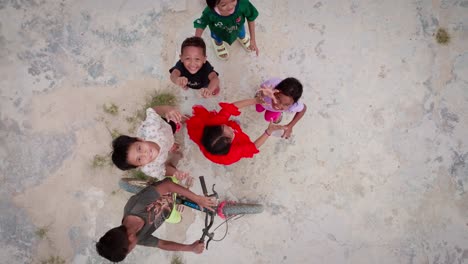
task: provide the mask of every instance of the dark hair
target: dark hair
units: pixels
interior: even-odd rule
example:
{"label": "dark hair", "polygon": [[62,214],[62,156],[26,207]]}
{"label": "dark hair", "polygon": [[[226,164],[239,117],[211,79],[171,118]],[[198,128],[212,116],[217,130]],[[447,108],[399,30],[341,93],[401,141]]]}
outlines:
{"label": "dark hair", "polygon": [[112,229],[105,233],[105,235],[99,239],[99,240],[96,244],[96,249],[99,255],[113,262],[119,262],[125,259],[125,258],[128,253],[129,242],[128,239],[126,226],[122,225]]}
{"label": "dark hair", "polygon": [[206,0],[206,3],[209,8],[214,9],[216,6],[221,0]]}
{"label": "dark hair", "polygon": [[295,79],[297,78],[290,77],[281,81],[275,88],[275,89],[279,90],[283,94],[287,96],[292,97],[294,102],[297,102],[302,95],[303,89],[303,87],[299,80]]}
{"label": "dark hair", "polygon": [[137,167],[133,165],[128,163],[127,158],[129,147],[135,142],[139,141],[138,138],[134,137],[130,137],[125,135],[122,135],[113,140],[112,145],[113,149],[112,156],[112,160],[115,165],[120,169],[123,170],[127,170],[137,168]]}
{"label": "dark hair", "polygon": [[205,55],[206,57],[206,45],[203,39],[200,37],[193,36],[193,37],[186,38],[183,42],[181,48],[181,55],[183,52],[184,48],[192,46],[193,47],[198,47],[202,49],[204,57]]}
{"label": "dark hair", "polygon": [[202,140],[202,144],[208,152],[214,155],[224,155],[228,153],[231,147],[232,139],[223,135],[223,129],[221,124],[216,126],[205,126],[203,131]]}

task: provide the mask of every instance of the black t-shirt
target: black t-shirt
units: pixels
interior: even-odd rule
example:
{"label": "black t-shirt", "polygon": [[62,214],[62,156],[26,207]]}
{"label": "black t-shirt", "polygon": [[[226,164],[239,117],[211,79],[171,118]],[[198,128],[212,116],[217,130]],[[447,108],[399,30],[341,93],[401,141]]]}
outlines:
{"label": "black t-shirt", "polygon": [[162,225],[167,217],[169,216],[173,207],[173,201],[172,194],[160,195],[156,190],[155,185],[162,183],[164,181],[161,181],[153,185],[147,187],[131,197],[125,206],[124,211],[124,218],[129,215],[139,216],[144,222],[144,226],[137,232],[137,244],[140,245],[152,247],[157,247],[159,239],[151,234]]}
{"label": "black t-shirt", "polygon": [[180,77],[186,77],[188,80],[188,84],[186,85],[190,88],[195,89],[207,88],[208,85],[210,81],[208,77],[208,76],[211,72],[215,72],[218,76],[218,74],[214,69],[212,65],[207,61],[204,64],[200,69],[199,71],[194,74],[192,74],[188,71],[180,60],[179,60],[174,67],[173,67],[169,70],[170,74],[175,69],[179,70],[181,73]]}

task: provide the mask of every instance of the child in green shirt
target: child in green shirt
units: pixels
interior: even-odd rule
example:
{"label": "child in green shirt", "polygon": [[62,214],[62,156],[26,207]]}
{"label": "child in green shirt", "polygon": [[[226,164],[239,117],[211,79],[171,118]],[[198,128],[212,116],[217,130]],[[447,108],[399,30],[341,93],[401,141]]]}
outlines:
{"label": "child in green shirt", "polygon": [[[255,24],[254,20],[258,17],[258,10],[247,0],[206,0],[208,7],[203,11],[202,16],[194,21],[194,26],[196,29],[195,36],[200,37],[207,25],[210,28],[212,40],[215,48],[215,52],[218,58],[222,60],[226,60],[229,58],[229,54],[224,42],[228,43],[230,46],[237,38],[244,48],[249,51],[255,51],[258,57],[259,52],[255,38]],[[250,37],[246,35],[244,24],[246,19],[249,27]]]}

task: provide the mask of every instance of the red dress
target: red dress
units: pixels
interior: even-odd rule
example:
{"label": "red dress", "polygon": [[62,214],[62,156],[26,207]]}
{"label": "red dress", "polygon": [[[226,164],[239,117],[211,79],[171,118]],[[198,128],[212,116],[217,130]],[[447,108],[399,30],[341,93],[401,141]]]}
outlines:
{"label": "red dress", "polygon": [[[252,158],[254,154],[259,152],[255,145],[245,133],[241,129],[237,123],[229,119],[231,115],[236,116],[240,115],[240,112],[235,105],[228,103],[219,103],[222,109],[218,112],[214,111],[209,111],[200,105],[193,106],[193,115],[186,123],[189,136],[199,147],[203,154],[212,162],[225,165],[229,165],[238,161],[242,158]],[[232,128],[233,128],[235,136],[231,144],[231,147],[228,153],[224,155],[214,155],[208,152],[201,143],[204,127],[208,125],[222,125],[224,124]]]}

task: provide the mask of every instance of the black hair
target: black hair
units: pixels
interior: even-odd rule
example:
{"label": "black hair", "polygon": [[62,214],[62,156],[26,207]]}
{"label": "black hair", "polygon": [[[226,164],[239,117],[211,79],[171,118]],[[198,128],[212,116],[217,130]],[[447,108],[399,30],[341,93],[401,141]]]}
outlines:
{"label": "black hair", "polygon": [[99,240],[96,244],[96,249],[99,255],[113,262],[119,262],[125,259],[125,258],[128,253],[129,244],[126,226],[122,225],[112,229],[105,233],[105,235],[99,239]]}
{"label": "black hair", "polygon": [[206,0],[206,3],[209,8],[214,9],[216,6],[221,0]]}
{"label": "black hair", "polygon": [[208,152],[214,155],[224,155],[228,153],[231,147],[232,139],[223,135],[223,128],[221,124],[216,126],[205,126],[203,131],[202,140],[201,139],[202,144]]}
{"label": "black hair", "polygon": [[183,42],[181,48],[181,54],[182,54],[185,47],[191,47],[189,46],[197,47],[201,48],[203,52],[203,55],[206,56],[206,45],[203,39],[200,37],[193,36],[193,37],[186,38]]}
{"label": "black hair", "polygon": [[278,90],[283,94],[287,96],[292,97],[294,102],[297,102],[302,95],[303,91],[303,87],[299,80],[295,79],[297,78],[290,77],[281,81],[281,82],[274,88]]}
{"label": "black hair", "polygon": [[113,140],[112,145],[113,149],[112,156],[112,160],[115,165],[120,169],[123,170],[127,170],[136,168],[138,167],[128,163],[127,159],[128,151],[131,145],[135,142],[139,141],[138,138],[134,137],[130,137],[125,135],[122,135]]}

